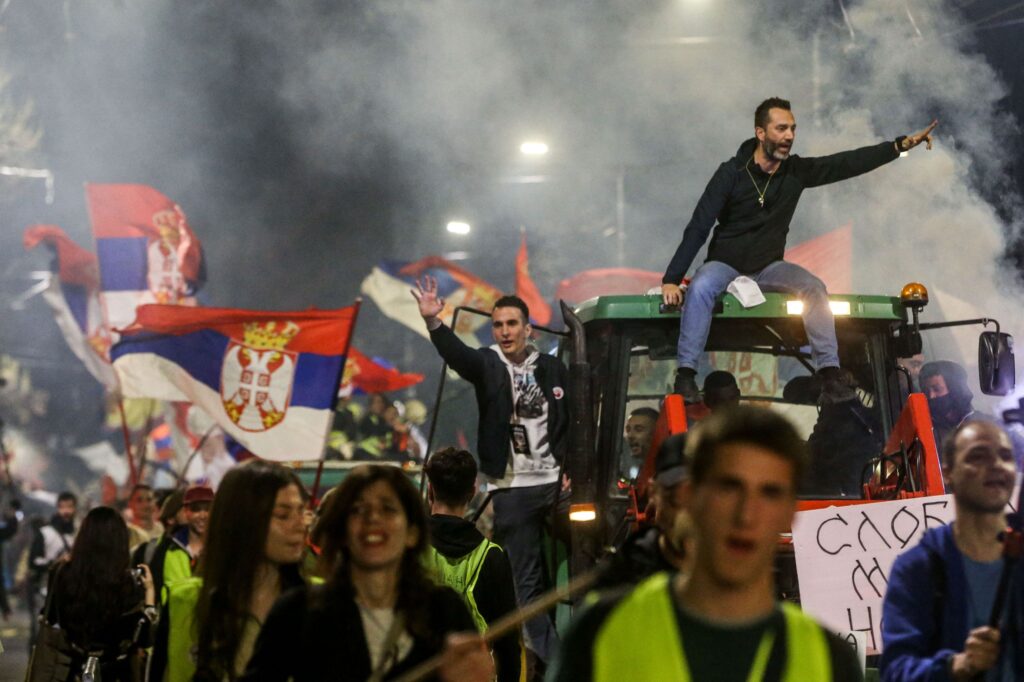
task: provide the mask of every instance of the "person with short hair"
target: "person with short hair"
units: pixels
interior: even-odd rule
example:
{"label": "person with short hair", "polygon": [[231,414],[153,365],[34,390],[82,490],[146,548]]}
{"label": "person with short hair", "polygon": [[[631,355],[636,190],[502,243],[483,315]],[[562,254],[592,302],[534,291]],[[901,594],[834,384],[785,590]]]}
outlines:
{"label": "person with short hair", "polygon": [[[462,595],[481,632],[498,619],[516,609],[515,588],[510,562],[500,546],[484,537],[472,522],[465,519],[471,501],[477,492],[477,468],[475,460],[468,451],[448,447],[435,452],[425,463],[424,472],[428,479],[427,493],[431,514],[429,521],[431,543],[427,562],[434,570],[440,582]],[[499,682],[516,682],[520,677],[522,652],[519,634],[511,633],[493,643]]]}
{"label": "person with short hair", "polygon": [[785,417],[766,409],[743,405],[713,413],[686,436],[686,478],[679,500],[692,521],[693,544],[687,574],[658,572],[625,594],[614,593],[594,603],[576,618],[563,642],[552,678],[555,682],[639,680],[830,680],[838,682],[863,678],[852,648],[836,635],[828,632],[793,604],[776,601],[773,570],[780,534],[790,529],[797,502],[796,489],[806,463],[805,446],[793,425]]}
{"label": "person with short hair", "polygon": [[999,682],[1024,679],[1024,564],[1017,562],[1013,575],[1014,587],[1007,596],[999,628],[990,626],[989,620],[1004,565],[1001,535],[1006,526],[1006,509],[1014,491],[1017,469],[1011,441],[1003,429],[991,421],[969,421],[957,427],[942,444],[942,468],[946,489],[953,494],[955,522],[927,530],[917,545],[898,556],[890,572],[882,612],[882,653],[879,667],[882,680],[890,682],[914,682],[928,680],[981,680]]}
{"label": "person with short hair", "polygon": [[[435,279],[427,276],[412,291],[434,346],[448,365],[474,387],[478,410],[477,453],[480,469],[490,484],[501,490],[493,499],[495,540],[507,552],[515,578],[518,603],[523,606],[546,592],[551,583],[542,553],[547,524],[561,501],[560,465],[567,447],[570,422],[567,369],[557,357],[541,353],[529,343],[532,330],[527,303],[515,296],[504,295],[495,302],[491,315],[492,347],[474,349],[466,346],[440,318],[445,305]],[[540,614],[526,623],[527,644],[532,672],[543,669],[558,639],[553,622],[547,614]]]}
{"label": "person with short hair", "polygon": [[130,535],[130,546],[133,551],[140,545],[162,536],[163,532],[162,524],[155,518],[157,511],[155,503],[155,495],[151,485],[140,483],[133,486],[129,495],[127,503],[128,515],[127,522]]}
{"label": "person with short hair", "polygon": [[704,405],[712,412],[725,408],[738,405],[741,395],[735,376],[730,372],[723,370],[716,370],[709,373],[705,378],[702,392]]}
{"label": "person with short hair", "polygon": [[628,455],[622,458],[620,465],[620,478],[630,482],[635,481],[644,465],[644,461],[648,453],[659,416],[658,411],[650,407],[640,407],[631,411],[624,426],[624,434]]}
{"label": "person with short hair", "polygon": [[76,536],[75,518],[77,511],[77,497],[69,491],[63,491],[57,496],[56,509],[49,522],[35,530],[29,550],[28,561],[29,572],[28,579],[27,607],[31,616],[30,641],[35,642],[36,626],[36,616],[44,598],[48,572],[55,562],[69,555]]}
{"label": "person with short hair", "polygon": [[708,337],[714,305],[733,280],[744,274],[764,291],[787,292],[804,300],[803,319],[816,368],[823,380],[822,401],[834,403],[856,399],[853,389],[843,382],[834,323],[824,283],[802,267],[784,260],[786,236],[803,190],[840,181],[877,169],[925,141],[931,148],[931,133],[937,121],[918,133],[845,152],[820,157],[804,158],[791,154],[797,127],[789,101],[773,96],[760,103],[754,113],[754,137],[741,144],[734,157],[720,165],[701,196],[663,277],[662,294],[665,305],[679,305],[684,301],[680,283],[714,227],[705,263],[696,271],[686,290],[686,303],[681,313],[677,355],[678,367],[674,389],[688,404],[701,402],[695,374]]}
{"label": "person with short hair", "polygon": [[659,571],[684,570],[689,522],[681,507],[682,482],[687,478],[683,453],[686,440],[686,433],[670,435],[662,442],[656,455],[651,490],[651,506],[654,524],[630,535],[603,568],[593,589],[601,590],[635,584]]}

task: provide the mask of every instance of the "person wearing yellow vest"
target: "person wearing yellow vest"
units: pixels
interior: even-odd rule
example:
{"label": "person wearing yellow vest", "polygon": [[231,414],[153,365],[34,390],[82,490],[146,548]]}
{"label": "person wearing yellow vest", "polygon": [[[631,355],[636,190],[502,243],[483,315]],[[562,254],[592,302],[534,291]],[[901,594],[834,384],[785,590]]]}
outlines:
{"label": "person wearing yellow vest", "polygon": [[549,681],[620,682],[625,679],[687,682],[691,680],[789,682],[862,680],[862,674],[851,647],[792,605],[775,600],[773,566],[779,535],[789,529],[796,507],[796,492],[806,459],[805,445],[792,425],[783,417],[765,408],[738,406],[712,414],[688,436],[685,450],[689,479],[683,483],[681,508],[692,517],[693,550],[689,574],[660,572],[645,580],[629,593],[602,597],[579,614],[564,639]]}
{"label": "person wearing yellow vest", "polygon": [[[433,453],[426,462],[424,470],[429,482],[427,491],[431,514],[429,525],[431,546],[427,550],[427,563],[440,583],[453,589],[462,596],[480,632],[486,631],[488,624],[516,609],[515,588],[510,562],[500,546],[485,538],[472,522],[465,519],[470,502],[476,494],[477,465],[469,451],[448,447]],[[523,654],[520,635],[511,633],[494,643],[493,652],[496,660],[497,682],[514,682],[520,679]]]}
{"label": "person wearing yellow vest", "polygon": [[244,670],[263,622],[276,599],[287,590],[305,584],[299,572],[299,563],[305,547],[306,526],[301,482],[291,470],[275,463],[253,460],[228,471],[221,482],[211,512],[205,545],[196,576],[170,584],[166,610],[168,621],[166,682],[236,679]]}

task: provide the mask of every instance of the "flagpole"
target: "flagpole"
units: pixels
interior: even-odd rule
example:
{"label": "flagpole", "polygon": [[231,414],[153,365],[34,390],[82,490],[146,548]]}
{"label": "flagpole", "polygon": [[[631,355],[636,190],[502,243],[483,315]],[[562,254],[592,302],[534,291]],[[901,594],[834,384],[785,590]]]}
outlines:
{"label": "flagpole", "polygon": [[308,507],[313,510],[317,502],[322,475],[326,457],[327,444],[333,425],[334,415],[337,404],[338,391],[344,376],[344,369],[348,359],[356,324],[362,301],[362,297],[357,297],[353,305],[354,309],[351,323],[344,350],[345,360],[340,369],[333,391],[332,408],[324,439],[324,444],[318,466]]}
{"label": "flagpole", "polygon": [[121,421],[122,429],[126,452],[126,456],[129,467],[129,471],[130,481],[132,486],[136,485],[138,481],[131,445],[130,436],[122,396],[119,394],[117,398],[118,409]]}

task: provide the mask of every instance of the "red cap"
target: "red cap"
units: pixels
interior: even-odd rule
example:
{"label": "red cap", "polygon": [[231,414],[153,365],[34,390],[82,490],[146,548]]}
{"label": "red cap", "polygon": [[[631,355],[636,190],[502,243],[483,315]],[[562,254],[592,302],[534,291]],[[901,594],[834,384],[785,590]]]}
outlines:
{"label": "red cap", "polygon": [[197,484],[189,487],[184,494],[183,505],[187,506],[194,503],[211,502],[214,500],[214,491],[208,486],[204,484]]}

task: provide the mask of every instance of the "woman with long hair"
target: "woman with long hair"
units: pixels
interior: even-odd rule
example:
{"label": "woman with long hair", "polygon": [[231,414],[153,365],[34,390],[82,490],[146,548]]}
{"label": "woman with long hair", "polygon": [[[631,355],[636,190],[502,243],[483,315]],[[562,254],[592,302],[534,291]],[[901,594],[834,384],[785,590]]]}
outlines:
{"label": "woman with long hair", "polygon": [[80,677],[88,658],[96,657],[99,667],[98,672],[105,682],[132,679],[133,667],[142,664],[141,650],[149,644],[158,614],[155,604],[155,593],[149,569],[143,565],[133,572],[130,566],[128,527],[118,511],[109,507],[96,507],[87,514],[72,547],[69,559],[57,562],[51,570],[50,587],[52,594],[47,620],[63,629],[67,640],[74,648],[69,680]]}
{"label": "woman with long hair", "polygon": [[258,632],[275,600],[286,590],[304,584],[299,569],[306,537],[302,483],[292,471],[278,464],[255,460],[228,471],[218,488],[211,511],[204,550],[196,577],[170,586],[169,608],[170,630],[168,637],[168,680],[235,680],[245,668]]}
{"label": "woman with long hair", "polygon": [[421,558],[428,544],[427,516],[418,491],[399,467],[366,464],[352,470],[326,503],[313,532],[313,542],[321,547],[321,571],[327,583],[285,594],[273,608],[259,636],[243,680],[282,681],[291,678],[298,682],[327,679],[349,681],[391,679],[444,651],[448,654],[449,667],[441,672],[443,678],[467,682],[493,679],[493,663],[479,639],[445,648],[453,633],[476,632],[475,624],[458,594],[433,582]]}

